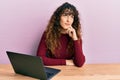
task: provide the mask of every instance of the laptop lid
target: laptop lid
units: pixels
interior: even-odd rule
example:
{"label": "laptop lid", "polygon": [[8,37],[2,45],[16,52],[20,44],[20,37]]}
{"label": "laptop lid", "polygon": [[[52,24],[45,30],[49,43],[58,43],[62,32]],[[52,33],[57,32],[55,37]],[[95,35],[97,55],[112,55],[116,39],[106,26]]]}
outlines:
{"label": "laptop lid", "polygon": [[[47,75],[45,70],[46,70],[44,66],[41,58],[36,56],[27,55],[25,54],[19,53],[8,51],[6,51],[7,54],[12,65],[15,72],[16,73],[21,74],[27,76],[34,77],[32,78],[37,78],[43,80],[48,80]],[[51,77],[52,76],[52,77],[60,71],[61,70],[57,69],[49,68],[49,71],[54,72],[56,73],[52,75],[51,74],[50,79]]]}

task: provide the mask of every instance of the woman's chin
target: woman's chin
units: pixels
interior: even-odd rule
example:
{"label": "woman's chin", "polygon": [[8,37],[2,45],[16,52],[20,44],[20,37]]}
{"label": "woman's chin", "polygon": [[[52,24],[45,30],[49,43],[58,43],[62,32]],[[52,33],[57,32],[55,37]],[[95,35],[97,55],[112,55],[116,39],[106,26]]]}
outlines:
{"label": "woman's chin", "polygon": [[65,30],[66,30],[70,27],[64,27],[66,28],[62,28]]}

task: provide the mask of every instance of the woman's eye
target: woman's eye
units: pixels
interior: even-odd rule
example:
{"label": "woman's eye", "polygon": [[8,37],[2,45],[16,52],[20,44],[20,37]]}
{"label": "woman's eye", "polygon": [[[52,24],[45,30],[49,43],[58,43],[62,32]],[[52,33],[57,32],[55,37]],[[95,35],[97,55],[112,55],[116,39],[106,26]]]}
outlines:
{"label": "woman's eye", "polygon": [[61,15],[66,17],[69,16],[72,18],[74,18],[74,15],[66,13],[63,14]]}
{"label": "woman's eye", "polygon": [[75,17],[73,15],[69,15],[73,18]]}
{"label": "woman's eye", "polygon": [[64,12],[63,16],[67,16],[69,14],[65,14]]}

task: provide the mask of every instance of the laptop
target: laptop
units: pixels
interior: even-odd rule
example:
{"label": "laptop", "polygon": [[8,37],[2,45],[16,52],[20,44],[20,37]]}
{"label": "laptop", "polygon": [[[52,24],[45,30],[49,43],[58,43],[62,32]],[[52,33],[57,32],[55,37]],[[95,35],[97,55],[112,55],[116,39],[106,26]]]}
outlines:
{"label": "laptop", "polygon": [[43,65],[42,58],[40,57],[29,55],[21,53],[14,52],[8,51],[6,51],[6,52],[11,63],[15,73],[31,77],[36,78],[42,80],[49,80],[54,76],[61,71],[60,69],[50,68],[51,67],[46,67]]}

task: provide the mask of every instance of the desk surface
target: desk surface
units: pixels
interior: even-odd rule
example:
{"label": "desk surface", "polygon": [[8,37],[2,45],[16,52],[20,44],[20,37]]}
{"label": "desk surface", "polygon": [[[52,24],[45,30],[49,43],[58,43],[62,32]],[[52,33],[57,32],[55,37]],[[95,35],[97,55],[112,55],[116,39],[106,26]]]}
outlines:
{"label": "desk surface", "polygon": [[[70,66],[49,66],[53,68],[61,69],[61,72],[59,73],[50,80],[120,80],[120,64],[85,64],[83,67],[79,68],[80,67]],[[13,70],[11,65],[1,64],[0,65],[0,80],[38,80],[30,77],[17,74],[15,74]]]}

